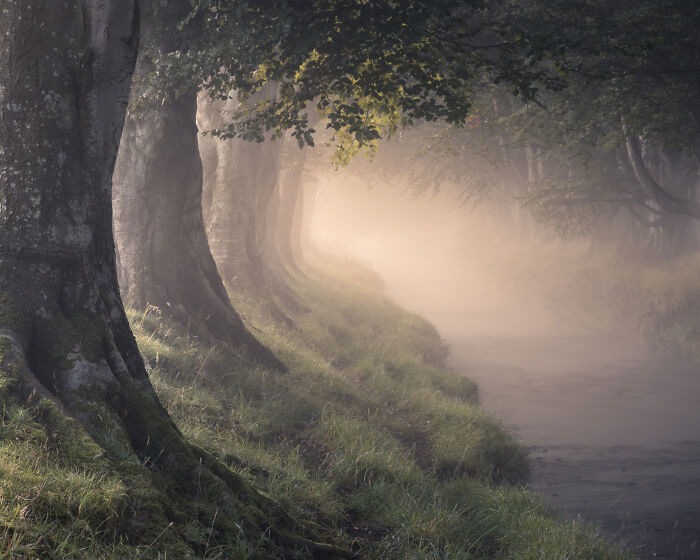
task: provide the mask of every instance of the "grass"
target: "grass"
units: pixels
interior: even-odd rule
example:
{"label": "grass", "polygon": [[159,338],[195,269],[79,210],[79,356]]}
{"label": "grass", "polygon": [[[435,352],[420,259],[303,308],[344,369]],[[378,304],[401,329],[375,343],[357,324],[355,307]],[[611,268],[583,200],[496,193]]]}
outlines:
{"label": "grass", "polygon": [[516,278],[533,278],[528,284],[519,287],[522,297],[529,298],[536,297],[566,315],[580,318],[596,327],[602,327],[614,332],[642,338],[658,351],[696,363],[700,362],[700,253],[693,253],[671,259],[651,259],[646,255],[626,254],[618,250],[599,248],[594,251],[584,245],[572,243],[567,245],[553,244],[535,244],[501,256],[501,260],[510,262],[509,275]]}
{"label": "grass", "polygon": [[[469,379],[445,367],[446,350],[436,331],[422,319],[404,311],[385,298],[373,274],[346,262],[295,277],[292,285],[307,309],[289,313],[295,326],[280,325],[242,294],[233,294],[235,304],[258,337],[290,367],[284,375],[246,364],[234,352],[195,340],[152,308],[129,315],[156,391],[187,439],[211,452],[255,486],[277,500],[305,527],[320,526],[363,559],[620,559],[628,556],[598,537],[591,527],[561,522],[522,486],[528,475],[527,455],[512,437],[478,407],[478,389]],[[53,433],[37,420],[40,411],[14,403],[3,410],[0,443],[0,558],[289,558],[306,558],[304,550],[271,548],[263,536],[242,529],[236,534],[220,535],[215,529],[215,513],[195,501],[179,501],[166,489],[168,484],[117,445],[90,448],[95,454],[63,451],[69,433]]]}

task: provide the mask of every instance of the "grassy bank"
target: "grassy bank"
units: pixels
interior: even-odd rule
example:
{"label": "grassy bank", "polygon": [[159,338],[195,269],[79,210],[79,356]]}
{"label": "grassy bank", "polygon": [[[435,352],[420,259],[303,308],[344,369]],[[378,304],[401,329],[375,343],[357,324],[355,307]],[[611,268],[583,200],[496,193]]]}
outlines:
{"label": "grassy bank", "polygon": [[498,262],[508,263],[507,277],[529,279],[516,287],[510,283],[507,288],[517,293],[521,300],[537,300],[552,307],[557,313],[580,319],[596,328],[603,328],[615,333],[640,337],[658,351],[700,364],[700,254],[692,254],[672,259],[651,259],[617,250],[598,248],[594,250],[587,244],[550,244],[523,245],[499,255]]}
{"label": "grassy bank", "polygon": [[[230,350],[205,345],[161,317],[157,309],[131,313],[130,319],[158,394],[188,440],[216,455],[246,480],[279,502],[311,535],[322,535],[364,559],[389,558],[617,559],[625,556],[599,539],[585,526],[557,521],[535,497],[521,487],[527,476],[527,457],[511,436],[479,409],[477,387],[465,377],[444,367],[446,351],[436,331],[423,320],[402,310],[385,298],[372,274],[349,263],[333,263],[333,270],[315,271],[294,280],[293,286],[306,309],[289,313],[293,327],[274,322],[252,298],[234,294],[235,304],[256,334],[290,367],[286,374],[251,368]],[[302,547],[270,543],[266,536],[244,529],[222,534],[207,498],[179,500],[166,480],[117,447],[106,452],[85,436],[79,425],[65,421],[50,430],[37,409],[10,402],[4,407],[0,432],[0,558],[308,558],[310,552]]]}

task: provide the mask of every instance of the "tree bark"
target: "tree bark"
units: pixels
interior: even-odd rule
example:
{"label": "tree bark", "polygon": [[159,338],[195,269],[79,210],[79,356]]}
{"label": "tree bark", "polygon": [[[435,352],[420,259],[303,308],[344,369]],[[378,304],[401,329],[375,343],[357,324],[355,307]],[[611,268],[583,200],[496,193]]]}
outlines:
{"label": "tree bark", "polygon": [[700,203],[693,199],[682,196],[678,196],[670,192],[655,180],[647,168],[640,149],[637,138],[628,134],[625,141],[626,151],[627,155],[635,176],[639,184],[648,196],[663,209],[669,212],[688,216],[696,219],[700,219]]}
{"label": "tree bark", "polygon": [[[279,178],[280,146],[278,142],[267,141],[260,143],[236,139],[221,140],[216,139],[216,170],[210,173],[211,205],[208,214],[207,230],[212,253],[224,281],[235,287],[253,289],[261,285],[263,278],[261,250],[264,242],[267,206],[274,192]],[[224,119],[223,115],[235,111],[239,103],[233,98],[223,103],[209,102],[207,123],[213,128],[220,126]]]}
{"label": "tree bark", "polygon": [[302,181],[305,159],[302,151],[293,158],[287,158],[288,162],[281,174],[279,185],[279,207],[277,225],[275,233],[275,246],[282,264],[298,274],[301,269],[302,260],[301,247],[301,225],[300,221],[303,204],[303,196]]}
{"label": "tree bark", "polygon": [[[239,348],[248,359],[276,369],[284,369],[283,365],[249,332],[232,306],[218,272],[209,247],[202,214],[202,165],[199,153],[196,122],[197,102],[196,92],[192,91],[169,97],[162,105],[147,108],[144,114],[130,114],[127,119],[114,175],[114,190],[115,236],[120,261],[119,279],[125,304],[141,309],[151,304],[193,330],[195,334],[207,336]],[[143,12],[142,19],[144,29],[159,49],[165,52],[173,49],[172,33],[155,31],[150,12]],[[147,52],[141,52],[136,64],[136,74],[143,76],[152,71],[153,65]],[[183,5],[182,13],[170,13],[170,18],[177,22],[189,6]]]}
{"label": "tree bark", "polygon": [[295,234],[293,239],[299,239],[298,249],[302,256],[302,260],[306,260],[303,254],[310,250],[314,247],[313,236],[311,232],[311,227],[314,214],[316,210],[316,203],[321,191],[321,187],[318,182],[310,182],[302,185],[302,192],[298,203],[294,227],[299,230],[299,235]]}
{"label": "tree bark", "polygon": [[[3,40],[0,50],[0,189],[0,371],[13,377],[15,395],[49,409],[79,418],[96,438],[100,435],[95,426],[108,424],[125,437],[125,444],[160,468],[182,475],[181,484],[195,484],[194,471],[202,467],[155,396],[125,314],[118,289],[112,229],[111,178],[122,128],[138,41],[138,17],[134,0],[114,0],[98,4],[87,1],[52,2],[25,0],[7,4],[0,15]],[[91,391],[90,406],[85,402],[84,391]]]}
{"label": "tree bark", "polygon": [[[207,169],[207,199],[212,202],[208,212],[207,234],[214,258],[223,279],[233,290],[255,299],[276,319],[292,325],[292,321],[276,302],[277,296],[286,304],[295,307],[299,304],[295,295],[285,282],[276,264],[277,258],[274,242],[274,223],[277,218],[278,187],[280,174],[281,142],[268,139],[261,143],[235,139],[216,139],[215,144],[216,150],[215,169]],[[221,126],[226,114],[238,109],[238,102],[232,98],[224,103],[216,103],[205,99],[200,105],[200,121],[211,129]],[[259,96],[267,95],[275,85],[271,84],[260,92]]]}
{"label": "tree bark", "polygon": [[698,237],[696,227],[697,221],[700,217],[700,203],[696,201],[695,180],[687,171],[690,167],[683,164],[683,153],[661,150],[654,150],[651,158],[648,149],[643,153],[636,138],[628,135],[625,144],[628,166],[644,196],[656,205],[658,216],[657,224],[651,231],[654,235],[652,239],[653,250],[656,255],[663,258],[670,258],[698,250]]}
{"label": "tree bark", "polygon": [[187,443],[157,398],[127,320],[119,294],[112,228],[112,175],[123,125],[139,36],[136,0],[68,1],[25,0],[5,4],[0,14],[0,119],[0,275],[0,402],[8,407],[18,403],[36,410],[36,417],[53,434],[59,426],[70,426],[69,433],[82,438],[82,426],[97,443],[109,439],[111,449],[119,443],[155,470],[180,501],[185,494],[197,498],[203,492],[222,513],[212,521],[230,532],[245,526],[290,547],[307,549],[311,555],[350,555],[327,545],[318,545],[299,536],[300,528],[273,500],[258,493],[212,455]]}

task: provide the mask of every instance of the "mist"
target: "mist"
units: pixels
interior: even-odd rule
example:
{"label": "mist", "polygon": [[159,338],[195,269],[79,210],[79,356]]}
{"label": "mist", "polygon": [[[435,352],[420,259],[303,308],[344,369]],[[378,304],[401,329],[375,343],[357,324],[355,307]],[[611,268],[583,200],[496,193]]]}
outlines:
{"label": "mist", "polygon": [[[548,503],[572,519],[601,523],[605,533],[633,547],[646,546],[661,557],[699,558],[700,514],[700,443],[697,436],[700,425],[700,379],[693,361],[676,347],[663,345],[660,334],[635,330],[634,317],[650,314],[648,298],[634,303],[634,310],[610,311],[619,279],[631,274],[644,283],[645,266],[655,266],[653,256],[625,255],[617,236],[602,242],[592,233],[567,240],[526,216],[527,228],[514,224],[513,212],[487,198],[465,201],[459,186],[451,182],[440,188],[412,183],[392,161],[384,161],[381,152],[370,162],[362,161],[339,171],[315,170],[321,186],[315,196],[309,230],[314,249],[359,262],[378,273],[388,294],[400,305],[432,321],[450,347],[452,365],[479,383],[482,404],[508,427],[530,451],[533,460],[532,485]],[[673,280],[673,265],[666,262],[668,283]],[[401,152],[401,141],[392,150]]]}

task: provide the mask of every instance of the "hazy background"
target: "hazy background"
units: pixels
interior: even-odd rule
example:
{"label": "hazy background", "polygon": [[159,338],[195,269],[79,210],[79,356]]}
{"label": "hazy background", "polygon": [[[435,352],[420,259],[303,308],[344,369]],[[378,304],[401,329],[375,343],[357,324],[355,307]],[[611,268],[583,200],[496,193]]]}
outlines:
{"label": "hazy background", "polygon": [[[694,364],[604,320],[607,303],[601,300],[593,314],[586,308],[590,290],[603,292],[637,264],[623,257],[614,236],[607,245],[588,237],[564,242],[545,228],[529,222],[525,231],[514,223],[512,210],[494,202],[460,202],[457,185],[448,185],[437,193],[429,187],[420,197],[396,168],[396,181],[380,159],[340,171],[316,170],[317,191],[309,227],[314,244],[322,251],[358,260],[380,274],[390,295],[403,306],[431,320],[451,347],[452,364],[478,381],[484,406],[508,425],[531,451],[533,487],[567,516],[601,522],[607,533],[662,558],[700,558],[700,508],[697,498],[700,494],[700,376]],[[605,272],[588,278],[588,267]],[[604,266],[596,259],[605,253]],[[647,302],[639,301],[640,314]]]}

